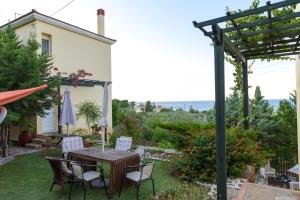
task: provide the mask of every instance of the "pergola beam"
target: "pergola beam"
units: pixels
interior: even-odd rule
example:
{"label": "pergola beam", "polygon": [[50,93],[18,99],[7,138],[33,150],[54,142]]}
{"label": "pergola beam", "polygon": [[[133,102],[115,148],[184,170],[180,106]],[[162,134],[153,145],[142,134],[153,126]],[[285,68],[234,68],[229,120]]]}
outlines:
{"label": "pergola beam", "polygon": [[[292,39],[277,41],[272,44],[275,45],[284,44],[289,45],[293,45],[294,42],[297,42],[298,38],[292,38]],[[252,49],[254,48],[257,49],[257,48],[262,47],[268,48],[268,46],[266,46],[266,43],[261,43],[257,44],[251,44],[251,46],[247,47]],[[248,50],[249,49],[240,46],[236,47],[240,50],[238,51],[241,51],[242,54],[244,51],[244,50]],[[237,43],[234,44],[237,45]]]}
{"label": "pergola beam", "polygon": [[[244,38],[240,39],[242,40],[242,44],[240,45],[247,47],[248,45],[247,46],[248,43],[246,39]],[[231,19],[233,20],[230,20],[233,26],[234,27],[238,27],[238,26],[235,21],[236,20]],[[243,33],[239,30],[237,30],[238,35],[241,36],[242,34]],[[228,17],[229,16],[232,14],[229,12],[226,13]]]}
{"label": "pergola beam", "polygon": [[297,23],[285,25],[271,29],[267,28],[269,29],[260,30],[251,32],[245,32],[241,35],[237,35],[229,37],[230,40],[236,40],[244,37],[244,38],[248,37],[252,37],[256,36],[260,34],[264,34],[267,33],[272,34],[280,31],[292,29],[300,27],[300,22]]}
{"label": "pergola beam", "polygon": [[[249,22],[241,24],[240,23],[237,27],[231,26],[233,27],[228,27],[223,29],[224,33],[226,33],[234,31],[242,30],[242,29],[254,27],[262,25],[267,24],[269,23],[269,19],[261,19],[263,20],[258,20],[253,22]],[[280,16],[274,17],[271,19],[271,23],[272,22],[284,21],[290,19],[294,19],[298,17],[300,17],[300,12],[296,12],[291,14]],[[213,35],[213,33],[214,32],[210,31],[205,34],[209,35]]]}
{"label": "pergola beam", "polygon": [[[293,38],[299,35],[300,31],[300,27],[299,29],[294,31],[288,32],[284,32],[278,35],[272,37],[273,42],[274,41],[278,40],[276,39],[292,38]],[[262,45],[266,46],[266,43],[271,41],[271,40],[266,38],[267,39],[263,39],[260,41],[263,41]],[[241,42],[234,42],[235,45],[238,46],[242,44]],[[261,45],[259,44],[255,44],[249,43],[254,46],[257,45]]]}
{"label": "pergola beam", "polygon": [[[199,23],[195,22],[196,23],[196,27],[198,28],[207,26],[220,23],[234,19],[236,19],[244,17],[261,13],[265,12],[270,8],[267,6],[264,6],[254,9],[247,10],[234,14],[230,16],[225,16],[218,18],[217,18],[210,20],[204,21]],[[272,4],[271,3],[271,8],[274,9],[281,8],[287,6],[289,6],[295,4],[300,3],[300,0],[288,0],[280,2]]]}
{"label": "pergola beam", "polygon": [[279,50],[277,50],[275,51],[269,50],[264,52],[256,53],[245,54],[246,57],[258,56],[269,55],[283,53],[294,53],[294,49],[289,50],[283,49]]}
{"label": "pergola beam", "polygon": [[294,52],[296,52],[299,44],[300,36],[299,34],[296,42],[296,43],[294,47]]}
{"label": "pergola beam", "polygon": [[241,62],[245,62],[246,60],[246,59],[240,52],[236,46],[227,38],[225,34],[224,35],[223,37],[224,43],[227,49],[229,49],[230,52],[232,52],[232,54],[236,56]]}
{"label": "pergola beam", "polygon": [[261,59],[273,58],[284,57],[294,55],[300,54],[300,50],[299,50],[295,52],[282,53],[280,54],[271,55],[273,54],[263,55],[251,56],[247,57],[248,60]]}
{"label": "pergola beam", "polygon": [[[255,53],[263,53],[271,49],[268,47],[259,48],[251,47],[251,49],[245,51],[241,51],[242,54],[245,55],[253,53],[253,50],[255,50],[254,54]],[[274,44],[272,50],[274,50],[287,49],[285,50],[291,49],[291,51],[293,51],[295,47],[296,43],[291,43],[293,44],[283,45],[278,45],[274,46]]]}

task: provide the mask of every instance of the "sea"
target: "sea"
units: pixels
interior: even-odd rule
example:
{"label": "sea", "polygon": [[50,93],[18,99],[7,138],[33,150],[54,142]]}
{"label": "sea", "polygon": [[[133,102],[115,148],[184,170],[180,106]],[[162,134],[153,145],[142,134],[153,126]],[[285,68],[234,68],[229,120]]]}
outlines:
{"label": "sea", "polygon": [[[191,107],[192,108],[199,111],[205,111],[209,110],[213,108],[215,103],[214,101],[159,101],[154,103],[156,106],[160,106],[166,108],[171,108],[175,110],[180,108],[186,111],[189,111]],[[270,99],[266,101],[272,106],[276,112],[279,106],[279,101],[280,103],[281,99]]]}

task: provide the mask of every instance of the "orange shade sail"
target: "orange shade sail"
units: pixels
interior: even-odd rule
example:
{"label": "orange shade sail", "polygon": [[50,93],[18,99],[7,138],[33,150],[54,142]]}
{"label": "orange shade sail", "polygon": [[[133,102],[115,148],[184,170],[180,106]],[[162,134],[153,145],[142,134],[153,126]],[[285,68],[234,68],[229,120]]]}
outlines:
{"label": "orange shade sail", "polygon": [[0,105],[4,105],[12,102],[27,96],[37,91],[45,89],[47,86],[47,84],[45,84],[38,87],[31,88],[27,89],[17,90],[10,91],[0,92]]}

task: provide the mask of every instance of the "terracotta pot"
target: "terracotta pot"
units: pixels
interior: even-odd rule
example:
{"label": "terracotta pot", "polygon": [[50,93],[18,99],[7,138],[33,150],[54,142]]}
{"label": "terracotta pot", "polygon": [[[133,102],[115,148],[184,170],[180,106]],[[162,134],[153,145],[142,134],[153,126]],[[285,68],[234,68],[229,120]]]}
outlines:
{"label": "terracotta pot", "polygon": [[25,131],[24,131],[20,134],[19,139],[19,145],[24,146],[26,145],[24,144],[31,142],[32,138],[33,138],[33,134],[29,132]]}

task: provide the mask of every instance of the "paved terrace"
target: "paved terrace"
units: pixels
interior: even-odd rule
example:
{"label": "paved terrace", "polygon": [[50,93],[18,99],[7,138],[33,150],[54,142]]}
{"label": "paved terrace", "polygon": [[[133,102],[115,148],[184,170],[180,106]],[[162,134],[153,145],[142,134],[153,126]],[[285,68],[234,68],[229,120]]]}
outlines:
{"label": "paved terrace", "polygon": [[287,189],[280,188],[263,185],[256,184],[250,183],[245,183],[242,188],[239,197],[234,200],[300,200],[300,192],[298,191]]}

